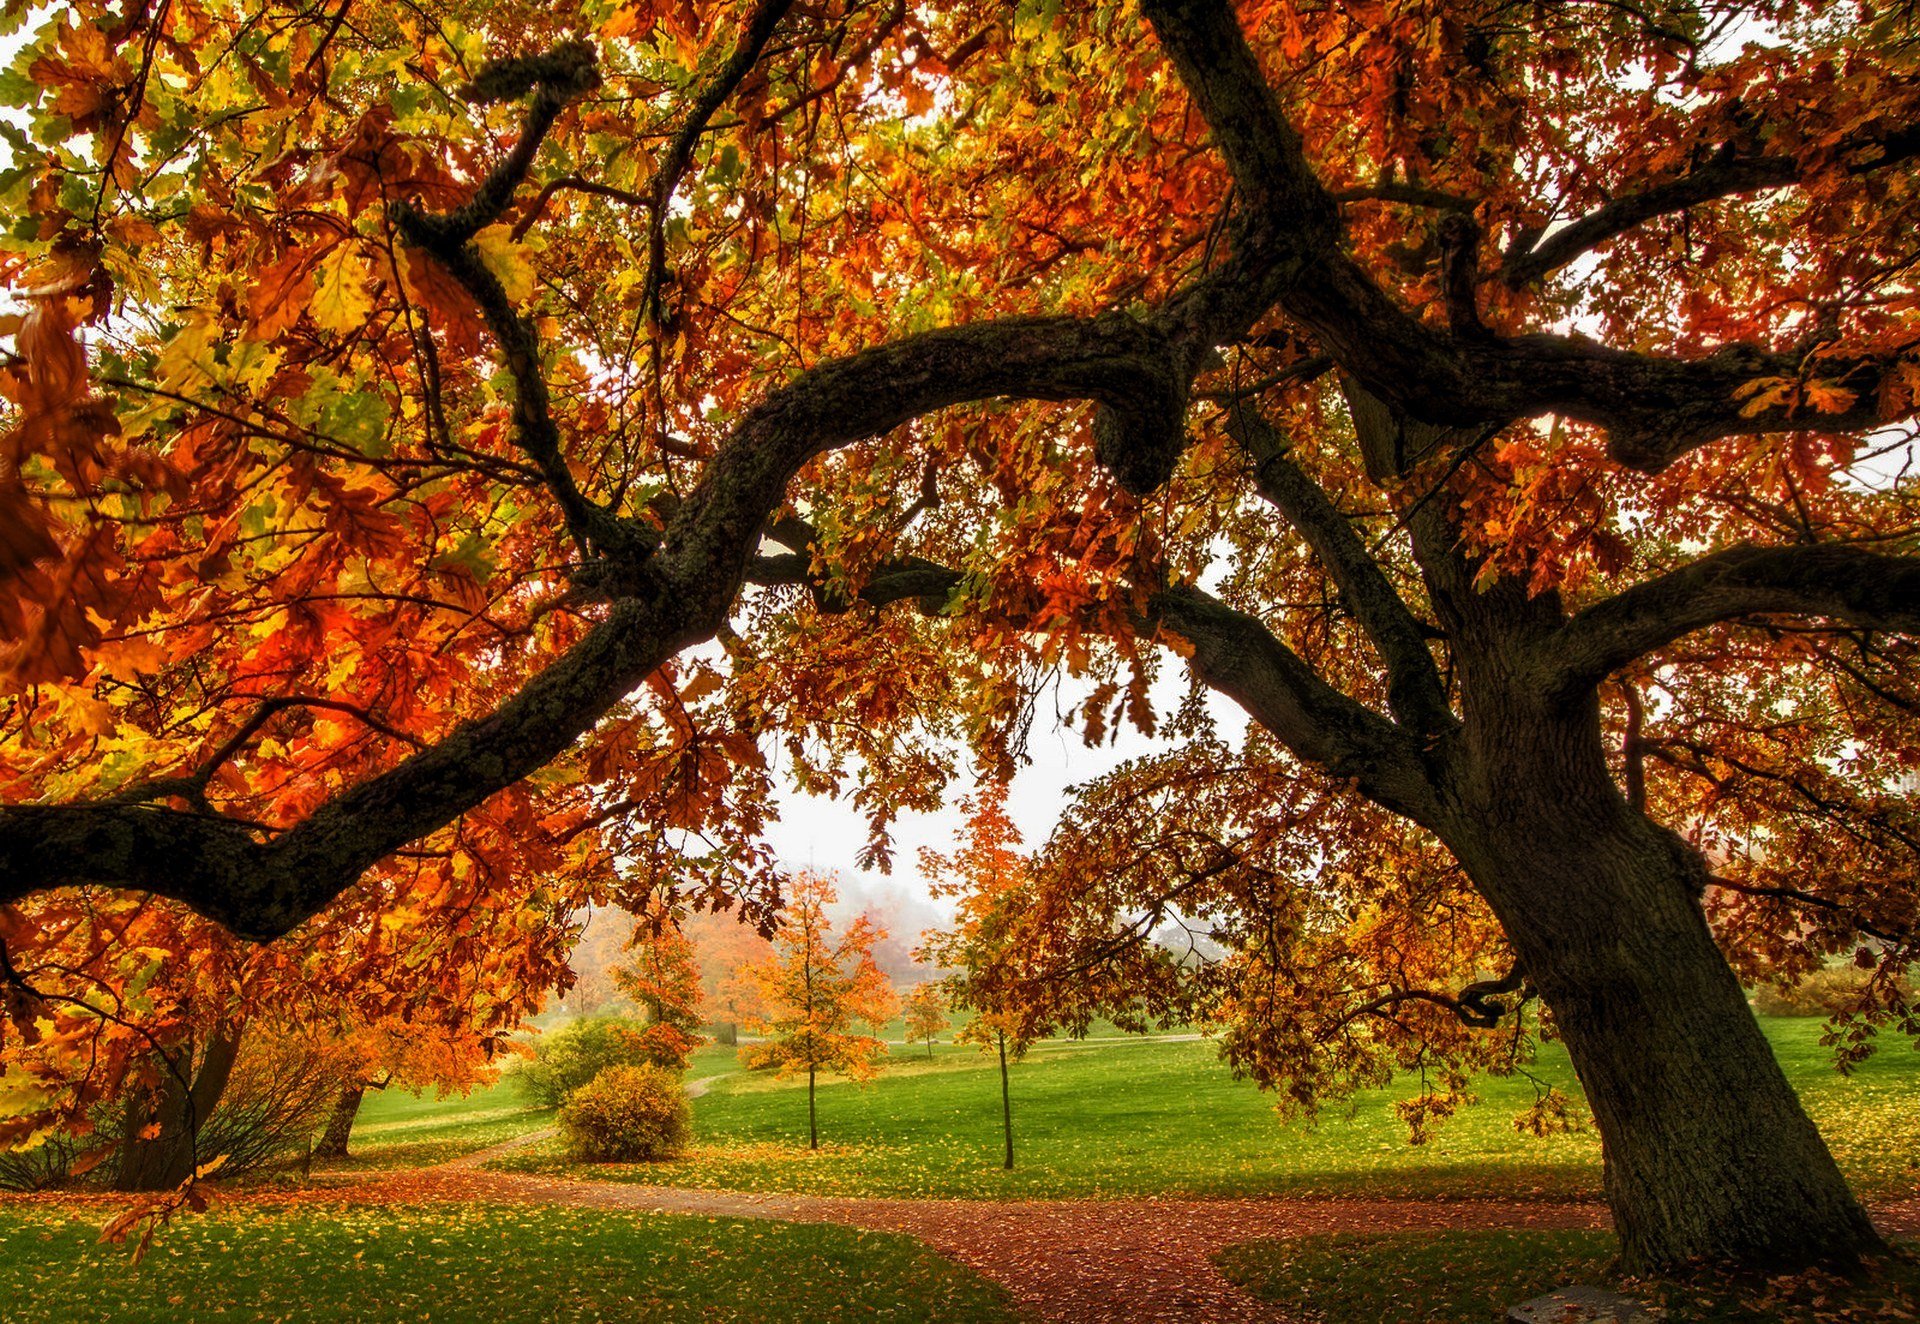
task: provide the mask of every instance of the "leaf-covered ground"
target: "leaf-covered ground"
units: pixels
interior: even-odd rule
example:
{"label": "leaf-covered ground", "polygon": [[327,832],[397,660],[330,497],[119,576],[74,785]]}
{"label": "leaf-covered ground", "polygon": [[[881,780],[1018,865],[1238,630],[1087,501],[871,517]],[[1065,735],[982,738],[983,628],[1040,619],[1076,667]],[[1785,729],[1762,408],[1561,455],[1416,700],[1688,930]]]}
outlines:
{"label": "leaf-covered ground", "polygon": [[[887,1073],[866,1087],[825,1082],[818,1091],[823,1151],[807,1152],[805,1083],[758,1074],[726,1075],[695,1103],[695,1148],[685,1160],[664,1164],[567,1170],[556,1145],[537,1146],[498,1161],[512,1170],[556,1172],[653,1184],[848,1194],[992,1198],[1157,1195],[1229,1196],[1269,1194],[1597,1199],[1600,1193],[1599,1147],[1593,1131],[1541,1139],[1518,1135],[1512,1120],[1535,1096],[1526,1078],[1484,1079],[1474,1086],[1483,1101],[1449,1121],[1426,1146],[1411,1147],[1392,1102],[1418,1090],[1413,1082],[1364,1095],[1310,1125],[1276,1121],[1271,1097],[1229,1076],[1209,1042],[1101,1041],[1041,1046],[1013,1070],[1016,1171],[1000,1170],[999,1076],[991,1057],[943,1044],[929,1063],[922,1050],[899,1050]],[[1911,1193],[1920,1132],[1920,1055],[1895,1037],[1853,1077],[1838,1076],[1819,1040],[1818,1019],[1763,1021],[1784,1065],[1858,1190],[1870,1199]],[[1549,1045],[1534,1073],[1578,1098],[1578,1089],[1563,1052]]]}
{"label": "leaf-covered ground", "polygon": [[1481,1324],[1500,1317],[1508,1307],[1571,1282],[1611,1287],[1663,1308],[1670,1320],[1743,1322],[1911,1319],[1920,1311],[1920,1263],[1906,1250],[1873,1263],[1857,1282],[1820,1273],[1688,1284],[1622,1281],[1609,1268],[1616,1248],[1612,1234],[1598,1231],[1478,1229],[1419,1233],[1338,1232],[1301,1238],[1261,1240],[1229,1247],[1214,1258],[1230,1280],[1276,1307],[1285,1318],[1307,1321],[1366,1321],[1370,1324]]}
{"label": "leaf-covered ground", "polygon": [[1004,1291],[978,1274],[950,1263],[910,1237],[835,1226],[592,1211],[542,1206],[312,1207],[273,1209],[251,1204],[178,1221],[162,1232],[144,1262],[131,1268],[124,1249],[98,1244],[100,1209],[24,1205],[0,1206],[0,1317],[12,1324],[178,1324],[182,1320],[484,1321],[488,1324],[546,1324],[550,1321],[813,1320],[999,1321],[1015,1319]]}

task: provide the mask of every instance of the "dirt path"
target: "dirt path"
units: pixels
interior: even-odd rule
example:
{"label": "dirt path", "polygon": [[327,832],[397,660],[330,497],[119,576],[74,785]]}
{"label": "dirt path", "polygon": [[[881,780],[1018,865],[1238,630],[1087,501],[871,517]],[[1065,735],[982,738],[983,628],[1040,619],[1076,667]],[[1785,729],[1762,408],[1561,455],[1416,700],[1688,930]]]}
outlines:
{"label": "dirt path", "polygon": [[[1240,1241],[1347,1230],[1382,1231],[1497,1227],[1578,1228],[1607,1227],[1607,1212],[1600,1204],[1481,1200],[1427,1201],[1304,1198],[1067,1200],[997,1201],[841,1197],[658,1187],[503,1172],[483,1168],[486,1161],[548,1135],[542,1131],[412,1175],[408,1198],[554,1204],[580,1208],[831,1223],[909,1234],[1006,1286],[1023,1309],[1038,1319],[1105,1324],[1147,1321],[1268,1321],[1282,1318],[1229,1283],[1210,1260],[1215,1251]],[[1920,1232],[1920,1198],[1877,1209],[1877,1220],[1887,1232]]]}

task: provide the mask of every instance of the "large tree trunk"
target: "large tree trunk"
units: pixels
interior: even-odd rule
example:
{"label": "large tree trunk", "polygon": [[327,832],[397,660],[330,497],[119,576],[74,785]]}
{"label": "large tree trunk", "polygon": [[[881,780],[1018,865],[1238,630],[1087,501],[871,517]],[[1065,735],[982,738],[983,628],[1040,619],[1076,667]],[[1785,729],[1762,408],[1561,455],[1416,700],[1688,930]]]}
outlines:
{"label": "large tree trunk", "polygon": [[138,1097],[130,1103],[127,1133],[123,1140],[115,1184],[121,1191],[159,1191],[177,1188],[191,1176],[197,1164],[213,1156],[197,1154],[198,1131],[215,1109],[230,1077],[240,1043],[240,1025],[217,1028],[209,1040],[189,1087],[185,1076],[193,1070],[191,1050],[182,1051],[165,1074],[157,1097]]}
{"label": "large tree trunk", "polygon": [[1597,709],[1526,713],[1517,703],[1482,728],[1476,775],[1461,779],[1466,802],[1450,845],[1500,917],[1526,975],[1553,1014],[1594,1113],[1604,1146],[1606,1188],[1628,1269],[1668,1271],[1702,1258],[1785,1267],[1852,1257],[1880,1241],[1789,1084],[1704,918],[1699,899],[1709,874],[1704,861],[1680,839],[1630,807],[1614,785],[1602,756]]}
{"label": "large tree trunk", "polygon": [[352,1128],[367,1087],[363,1082],[356,1082],[343,1087],[330,1114],[325,1128],[313,1151],[314,1157],[343,1158],[348,1157],[348,1147]]}

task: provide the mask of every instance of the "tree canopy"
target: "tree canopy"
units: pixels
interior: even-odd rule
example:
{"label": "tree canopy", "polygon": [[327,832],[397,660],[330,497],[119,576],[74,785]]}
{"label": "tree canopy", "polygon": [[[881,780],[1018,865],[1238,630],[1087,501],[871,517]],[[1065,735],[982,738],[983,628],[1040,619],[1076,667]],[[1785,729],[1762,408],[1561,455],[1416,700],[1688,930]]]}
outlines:
{"label": "tree canopy", "polygon": [[[1058,922],[1104,933],[1146,914],[1204,914],[1272,992],[1242,1059],[1289,1081],[1367,1069],[1429,1010],[1486,1029],[1536,997],[1572,1052],[1609,1149],[1609,1188],[1631,1263],[1806,1258],[1871,1244],[1870,1230],[1753,1028],[1735,976],[1790,978],[1841,952],[1876,970],[1861,1015],[1901,1018],[1913,929],[1914,650],[1920,587],[1907,448],[1919,376],[1912,281],[1920,88],[1912,7],[1830,3],[1190,0],[1095,3],[869,0],[297,7],[183,0],[46,14],[7,78],[4,273],[12,298],[0,490],[0,894],[11,973],[90,914],[104,887],[161,898],[166,950],[201,951],[203,920],[246,940],[346,930],[408,962],[463,952],[505,987],[546,978],[575,908],[652,892],[768,917],[779,882],[760,837],[775,776],[855,798],[885,859],[892,815],[939,804],[963,757],[1010,772],[1047,683],[1071,674],[1089,740],[1128,720],[1185,744],[1089,793],[1054,846]],[[1248,710],[1248,739],[1220,741],[1198,701],[1155,713],[1151,682],[1174,665]],[[10,1007],[31,1022],[35,984],[10,977]]]}

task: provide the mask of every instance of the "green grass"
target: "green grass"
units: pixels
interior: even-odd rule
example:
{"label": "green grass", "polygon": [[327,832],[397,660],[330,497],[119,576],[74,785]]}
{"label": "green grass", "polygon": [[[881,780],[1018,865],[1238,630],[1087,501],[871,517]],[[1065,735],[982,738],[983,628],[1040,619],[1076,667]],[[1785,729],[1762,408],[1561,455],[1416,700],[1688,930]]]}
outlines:
{"label": "green grass", "polygon": [[483,1321],[487,1324],[545,1324],[549,1321],[814,1320],[1009,1321],[1016,1318],[1002,1289],[904,1236],[825,1226],[515,1207],[438,1205],[429,1207],[248,1209],[183,1219],[161,1231],[145,1261],[131,1268],[125,1249],[97,1244],[101,1208],[0,1207],[0,1317],[12,1324],[177,1324],[181,1320]]}
{"label": "green grass", "polygon": [[[942,1044],[929,1064],[921,1050],[898,1050],[888,1071],[865,1089],[843,1081],[824,1082],[818,1095],[824,1150],[807,1153],[804,1083],[755,1073],[728,1075],[694,1104],[695,1149],[675,1163],[578,1169],[575,1174],[659,1184],[856,1194],[980,1197],[1295,1194],[1317,1193],[1457,1197],[1490,1195],[1599,1198],[1599,1146],[1593,1132],[1537,1139],[1517,1134],[1511,1121],[1535,1096],[1527,1080],[1487,1078],[1475,1086],[1483,1102],[1449,1121],[1425,1147],[1411,1147],[1391,1104],[1417,1090],[1413,1083],[1365,1095],[1311,1125],[1278,1123],[1270,1096],[1230,1077],[1210,1043],[1109,1042],[1040,1046],[1013,1073],[1017,1168],[1001,1172],[998,1079],[992,1057]],[[1851,1179],[1869,1197],[1913,1190],[1920,1134],[1920,1054],[1894,1039],[1853,1078],[1838,1077],[1818,1043],[1818,1021],[1767,1021],[1777,1051]],[[565,1167],[556,1145],[547,1144],[496,1161],[503,1167],[548,1171]],[[1577,1088],[1563,1051],[1549,1046],[1535,1072],[1577,1098]]]}
{"label": "green grass", "polygon": [[349,1142],[350,1159],[325,1165],[325,1171],[376,1170],[428,1166],[506,1141],[552,1124],[553,1110],[540,1107],[527,1096],[521,1079],[509,1073],[492,1085],[442,1099],[430,1092],[414,1094],[394,1088],[370,1093],[365,1097]]}
{"label": "green grass", "polygon": [[1616,1248],[1612,1233],[1589,1231],[1515,1231],[1481,1230],[1381,1234],[1339,1233],[1283,1240],[1262,1240],[1227,1248],[1214,1258],[1228,1278],[1259,1297],[1280,1306],[1287,1318],[1384,1324],[1491,1324],[1509,1307],[1571,1282],[1615,1289],[1665,1309],[1671,1319],[1693,1321],[1821,1321],[1845,1319],[1910,1319],[1920,1303],[1920,1265],[1905,1251],[1884,1259],[1854,1283],[1818,1273],[1795,1278],[1725,1279],[1687,1284],[1618,1280],[1609,1267]]}

